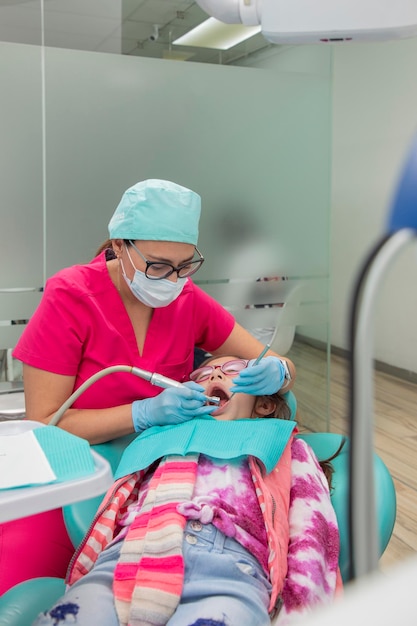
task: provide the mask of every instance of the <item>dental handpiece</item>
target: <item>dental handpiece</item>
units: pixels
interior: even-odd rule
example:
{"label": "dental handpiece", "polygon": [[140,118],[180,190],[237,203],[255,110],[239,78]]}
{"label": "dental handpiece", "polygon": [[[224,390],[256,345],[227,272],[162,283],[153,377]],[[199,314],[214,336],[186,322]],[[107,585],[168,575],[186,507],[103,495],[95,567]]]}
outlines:
{"label": "dental handpiece", "polygon": [[[162,375],[157,373],[152,373],[148,381],[152,384],[164,388],[174,387],[175,388],[180,388],[184,386],[183,384],[175,380]],[[220,405],[220,398],[216,396],[205,396],[208,401],[213,404]],[[135,370],[138,368],[132,367],[132,373],[135,374]],[[143,370],[138,370],[141,372],[140,376],[144,375],[143,374]]]}
{"label": "dental handpiece", "polygon": [[[139,377],[149,382],[154,385],[159,386],[163,388],[174,387],[180,388],[184,385],[177,381],[156,373],[152,373],[146,370],[126,365],[115,365],[103,369],[89,377],[81,386],[74,391],[71,395],[61,406],[52,417],[48,424],[53,425],[57,424],[67,409],[69,409],[82,393],[98,380],[112,373],[119,372],[127,372]],[[208,402],[216,405],[220,405],[220,398],[216,396],[205,396]]]}

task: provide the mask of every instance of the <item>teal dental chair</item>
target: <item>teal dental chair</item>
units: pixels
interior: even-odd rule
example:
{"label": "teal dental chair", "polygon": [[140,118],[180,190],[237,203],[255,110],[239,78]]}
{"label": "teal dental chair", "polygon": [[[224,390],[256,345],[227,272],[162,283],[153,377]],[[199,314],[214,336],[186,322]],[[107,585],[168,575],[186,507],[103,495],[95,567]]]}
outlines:
{"label": "teal dental chair", "polygon": [[[39,613],[50,608],[65,590],[64,580],[57,578],[35,578],[18,584],[0,597],[0,626],[30,626]],[[341,541],[339,563],[343,580],[347,581],[350,567],[349,524],[349,443],[347,440],[340,453],[332,462],[334,471],[332,480],[333,486],[331,497],[338,521]],[[396,495],[392,478],[385,464],[378,455],[374,453],[374,463],[377,515],[379,538],[379,555],[382,555],[391,537],[396,517]],[[102,498],[98,497],[64,507],[64,519],[74,546],[79,545],[88,528]],[[298,435],[310,445],[319,460],[330,458],[339,448],[343,439],[342,435],[330,433],[313,433]],[[129,436],[116,441],[92,446],[96,451],[108,460],[114,472],[118,464],[123,451],[133,437]],[[289,392],[286,397],[294,416],[296,412],[296,402],[293,393]]]}

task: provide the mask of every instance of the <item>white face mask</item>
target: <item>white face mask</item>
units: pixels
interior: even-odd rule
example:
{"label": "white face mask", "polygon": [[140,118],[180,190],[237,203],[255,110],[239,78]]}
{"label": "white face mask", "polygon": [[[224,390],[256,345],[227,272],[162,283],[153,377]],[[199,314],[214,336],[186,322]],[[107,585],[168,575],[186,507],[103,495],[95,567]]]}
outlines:
{"label": "white face mask", "polygon": [[176,282],[166,279],[152,280],[147,278],[143,272],[135,268],[127,248],[126,249],[129,259],[135,271],[132,281],[128,278],[125,272],[122,260],[120,259],[123,276],[133,295],[144,304],[152,308],[158,308],[167,306],[175,300],[181,293],[188,278],[178,278]]}

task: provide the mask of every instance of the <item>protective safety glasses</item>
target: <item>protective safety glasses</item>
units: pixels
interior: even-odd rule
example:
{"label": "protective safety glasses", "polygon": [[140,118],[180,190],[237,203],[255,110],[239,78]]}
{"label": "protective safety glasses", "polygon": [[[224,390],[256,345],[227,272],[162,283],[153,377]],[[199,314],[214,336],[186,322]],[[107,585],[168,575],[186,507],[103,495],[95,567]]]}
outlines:
{"label": "protective safety glasses", "polygon": [[186,262],[177,267],[176,267],[169,263],[154,261],[148,261],[133,242],[134,241],[129,241],[129,242],[146,264],[146,268],[144,272],[146,277],[151,280],[158,280],[165,279],[175,272],[179,278],[184,278],[189,277],[196,273],[200,268],[204,261],[204,258],[195,246],[195,250],[200,258]]}
{"label": "protective safety glasses", "polygon": [[197,369],[193,371],[190,375],[190,380],[198,383],[202,382],[206,380],[211,376],[215,369],[220,369],[225,375],[230,376],[234,376],[247,367],[249,361],[242,359],[235,359],[226,362],[220,365],[207,365]]}

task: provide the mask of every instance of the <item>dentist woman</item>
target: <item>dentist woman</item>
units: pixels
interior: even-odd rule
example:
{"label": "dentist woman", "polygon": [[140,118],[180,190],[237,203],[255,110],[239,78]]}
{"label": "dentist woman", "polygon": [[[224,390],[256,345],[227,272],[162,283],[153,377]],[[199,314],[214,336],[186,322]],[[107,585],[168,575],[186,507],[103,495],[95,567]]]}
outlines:
{"label": "dentist woman", "polygon": [[[59,408],[84,381],[102,369],[114,365],[130,365],[161,374],[182,382],[193,368],[194,346],[216,355],[235,354],[244,359],[256,359],[264,346],[235,321],[231,314],[189,279],[201,266],[204,259],[197,246],[201,201],[199,194],[170,181],[150,179],[138,183],[125,192],[109,224],[110,250],[105,250],[89,263],[61,270],[47,281],[42,299],[12,354],[23,363],[26,418],[47,424]],[[188,383],[182,388],[161,389],[128,373],[123,372],[109,375],[97,381],[77,399],[61,418],[58,426],[95,444],[142,431],[150,426],[172,424],[210,413],[215,407],[207,406],[203,388],[195,383]],[[0,525],[0,594],[23,579],[39,576],[64,576],[74,548],[64,530],[61,509]],[[283,388],[290,389],[296,376],[292,362],[270,351],[242,382],[245,392],[256,395],[273,393]]]}

